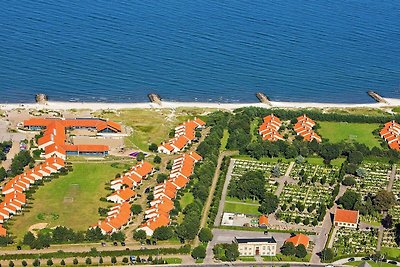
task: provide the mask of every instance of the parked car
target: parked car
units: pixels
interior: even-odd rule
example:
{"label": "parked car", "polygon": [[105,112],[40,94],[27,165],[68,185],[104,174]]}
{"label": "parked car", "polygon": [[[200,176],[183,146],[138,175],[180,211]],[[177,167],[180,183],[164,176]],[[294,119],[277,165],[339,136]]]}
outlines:
{"label": "parked car", "polygon": [[17,250],[21,250],[22,248],[22,247],[18,245],[17,248]]}
{"label": "parked car", "polygon": [[365,257],[361,258],[362,261],[366,261],[370,260],[370,257]]}
{"label": "parked car", "polygon": [[113,243],[114,246],[118,246],[118,244],[116,241],[114,242]]}
{"label": "parked car", "polygon": [[106,245],[106,243],[105,242],[101,242],[101,244],[104,248]]}
{"label": "parked car", "polygon": [[267,229],[265,232],[264,230],[264,235],[267,235],[269,233]]}
{"label": "parked car", "polygon": [[387,262],[390,264],[397,265],[397,262],[395,261],[391,260]]}
{"label": "parked car", "polygon": [[121,242],[121,246],[126,246],[126,243],[125,242]]}
{"label": "parked car", "polygon": [[384,262],[387,262],[387,259],[384,258],[380,261]]}
{"label": "parked car", "polygon": [[351,262],[355,261],[355,258],[351,257],[353,258],[349,258],[348,261]]}

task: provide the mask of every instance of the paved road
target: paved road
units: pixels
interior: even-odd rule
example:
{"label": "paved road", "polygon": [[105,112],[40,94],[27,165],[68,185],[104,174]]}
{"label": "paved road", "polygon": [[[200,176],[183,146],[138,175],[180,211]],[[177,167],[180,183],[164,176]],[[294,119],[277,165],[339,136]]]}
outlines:
{"label": "paved road", "polygon": [[[332,228],[332,221],[331,216],[335,211],[337,207],[336,202],[333,207],[328,211],[327,212],[325,216],[322,224],[322,228],[315,243],[312,253],[310,262],[315,263],[320,263],[320,258],[318,255],[324,248],[329,236],[330,229]],[[342,196],[347,189],[345,186],[341,185],[339,191],[338,195],[335,199],[335,203],[338,198]]]}
{"label": "paved road", "polygon": [[[393,164],[389,179],[389,181],[387,187],[387,191],[390,192],[392,191],[393,184],[396,176],[396,166],[397,165]],[[383,225],[380,225],[378,233],[378,237],[377,246],[376,250],[377,252],[381,250],[382,241],[383,239],[384,229]],[[387,213],[386,210],[383,214],[383,218],[386,217]]]}
{"label": "paved road", "polygon": [[275,191],[275,195],[279,197],[283,190],[285,186],[286,182],[287,181],[291,179],[289,175],[295,163],[293,162],[291,162],[288,168],[285,173],[286,174],[279,179],[279,184],[277,190]]}
{"label": "paved road", "polygon": [[214,227],[216,227],[220,226],[220,222],[221,223],[224,206],[226,199],[226,198],[228,187],[232,177],[232,174],[235,162],[235,159],[231,159],[228,168],[225,181],[222,192],[218,210],[214,223]]}
{"label": "paved road", "polygon": [[[345,259],[341,259],[332,263],[333,264],[336,266],[339,265],[343,265],[349,262],[348,261],[349,258],[343,258]],[[354,257],[355,260],[353,261],[362,261],[361,258],[363,257]],[[397,265],[398,266],[400,266],[400,265],[398,262]],[[393,266],[397,266],[396,265],[393,264]],[[379,262],[376,264],[379,265]]]}

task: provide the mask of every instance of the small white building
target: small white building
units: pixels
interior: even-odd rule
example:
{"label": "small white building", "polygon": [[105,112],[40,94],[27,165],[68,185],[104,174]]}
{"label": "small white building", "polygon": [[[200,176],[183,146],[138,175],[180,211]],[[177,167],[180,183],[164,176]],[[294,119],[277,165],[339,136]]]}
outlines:
{"label": "small white building", "polygon": [[357,228],[359,219],[359,211],[340,209],[336,209],[336,211],[334,217],[334,224],[336,227],[340,227]]}
{"label": "small white building", "polygon": [[238,245],[239,255],[242,256],[254,256],[258,255],[263,256],[276,256],[277,244],[276,240],[272,237],[247,238],[243,238],[235,237],[235,243],[239,244]]}

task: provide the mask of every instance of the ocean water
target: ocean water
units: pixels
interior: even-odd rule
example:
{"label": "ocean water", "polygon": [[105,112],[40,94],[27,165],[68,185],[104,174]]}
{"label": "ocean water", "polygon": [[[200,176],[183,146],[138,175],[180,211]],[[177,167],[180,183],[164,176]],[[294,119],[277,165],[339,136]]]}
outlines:
{"label": "ocean water", "polygon": [[187,101],[243,102],[256,101],[255,92],[264,91],[272,100],[283,101],[356,102],[373,102],[366,93],[370,88],[387,97],[400,97],[400,1],[353,0],[268,1],[205,0],[199,1],[173,0],[165,1],[111,0],[81,1],[59,0],[30,0],[8,1],[2,0],[0,4],[2,12],[0,19],[0,102],[33,102],[35,92],[47,93],[51,100],[132,102],[147,101],[147,93],[158,92],[163,99]]}

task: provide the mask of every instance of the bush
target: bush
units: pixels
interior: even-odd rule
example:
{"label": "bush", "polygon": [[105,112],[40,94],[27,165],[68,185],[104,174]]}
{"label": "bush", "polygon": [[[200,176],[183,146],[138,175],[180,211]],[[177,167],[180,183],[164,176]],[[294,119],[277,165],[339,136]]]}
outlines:
{"label": "bush", "polygon": [[117,260],[115,256],[112,256],[111,258],[111,262],[112,264],[116,264],[117,262]]}
{"label": "bush", "polygon": [[77,258],[74,258],[73,260],[73,264],[76,265],[79,263]]}
{"label": "bush", "polygon": [[47,266],[52,266],[53,265],[53,261],[50,259],[48,259],[47,262]]}
{"label": "bush", "polygon": [[87,257],[89,258],[86,258],[85,263],[88,265],[92,264],[92,262],[91,258]]}
{"label": "bush", "polygon": [[200,241],[203,242],[208,242],[212,240],[213,236],[213,235],[211,231],[209,228],[202,228],[199,233],[198,236]]}
{"label": "bush", "polygon": [[192,252],[191,255],[194,259],[204,259],[206,256],[206,248],[204,246],[200,245],[200,246],[195,247]]}
{"label": "bush", "polygon": [[356,184],[356,180],[352,177],[350,176],[348,176],[344,178],[342,182],[343,185],[348,186],[352,186]]}
{"label": "bush", "polygon": [[129,261],[127,257],[124,257],[122,260],[123,263],[127,264]]}
{"label": "bush", "polygon": [[153,161],[154,163],[159,164],[160,164],[162,160],[160,156],[156,155]]}

